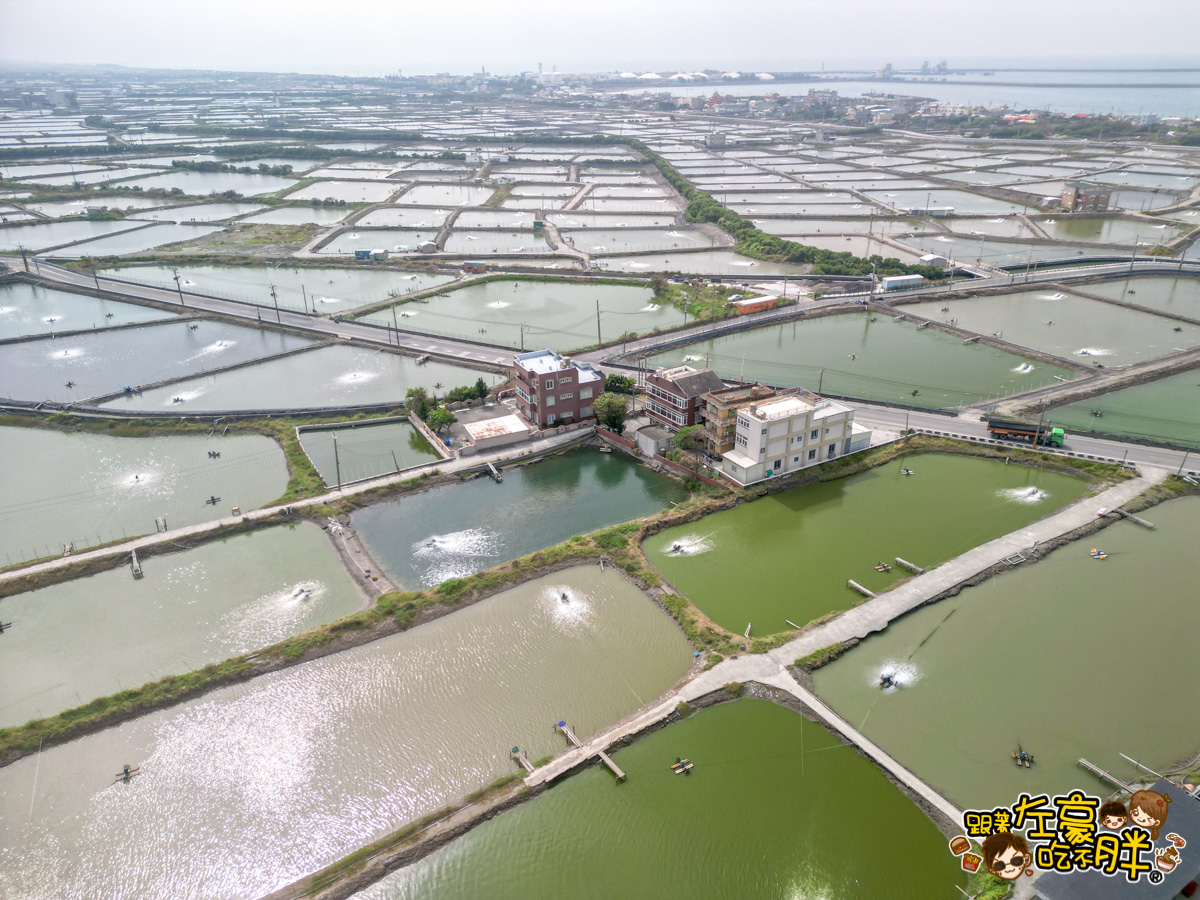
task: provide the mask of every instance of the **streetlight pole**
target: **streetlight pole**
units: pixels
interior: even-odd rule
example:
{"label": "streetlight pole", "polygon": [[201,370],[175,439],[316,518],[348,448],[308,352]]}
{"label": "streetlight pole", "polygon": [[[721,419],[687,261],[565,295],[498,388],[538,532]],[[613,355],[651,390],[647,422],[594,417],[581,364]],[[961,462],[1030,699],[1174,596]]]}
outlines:
{"label": "streetlight pole", "polygon": [[337,482],[337,489],[341,491],[340,460],[338,450],[337,434],[335,430],[332,434],[335,457],[335,467]]}
{"label": "streetlight pole", "polygon": [[280,312],[279,310],[276,289],[272,283],[270,290],[271,295],[273,299],[277,320],[277,324],[281,324]]}
{"label": "streetlight pole", "polygon": [[173,269],[173,276],[176,283],[181,306],[186,306],[183,295],[181,284],[181,279],[177,269]]}

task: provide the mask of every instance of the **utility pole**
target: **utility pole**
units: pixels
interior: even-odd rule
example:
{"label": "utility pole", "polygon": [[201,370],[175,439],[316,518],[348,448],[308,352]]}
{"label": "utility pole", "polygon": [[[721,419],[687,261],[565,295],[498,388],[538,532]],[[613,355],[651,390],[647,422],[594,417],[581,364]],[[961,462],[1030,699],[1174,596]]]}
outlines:
{"label": "utility pole", "polygon": [[396,344],[398,347],[398,321],[397,316],[396,307],[394,304],[392,307],[394,328],[396,333]]}
{"label": "utility pole", "polygon": [[338,490],[341,489],[340,464],[340,460],[338,450],[337,434],[335,430],[332,434],[335,457],[335,466]]}
{"label": "utility pole", "polygon": [[525,350],[524,333],[524,329],[526,327],[522,324],[519,325],[520,331],[520,349],[523,354]]}
{"label": "utility pole", "polygon": [[19,245],[19,251],[21,254],[23,262],[24,269],[28,274],[29,268],[27,256],[27,252],[23,245]]}
{"label": "utility pole", "polygon": [[[307,314],[309,308],[307,298],[305,286],[302,283],[302,294],[305,310]],[[313,314],[316,315],[315,304],[313,310]]]}
{"label": "utility pole", "polygon": [[173,270],[173,276],[177,286],[181,306],[186,306],[183,295],[180,276],[176,267]]}
{"label": "utility pole", "polygon": [[97,290],[100,289],[94,261],[92,261],[90,266],[93,276]]}
{"label": "utility pole", "polygon": [[1188,456],[1191,451],[1185,451],[1178,470],[1177,469],[1176,477],[1180,476],[1182,472]]}
{"label": "utility pole", "polygon": [[278,305],[276,289],[273,283],[270,288],[270,292],[274,302],[274,306],[277,318],[277,324],[281,324],[280,314]]}
{"label": "utility pole", "polygon": [[1042,436],[1042,430],[1047,403],[1047,401],[1043,399],[1041,406],[1041,411],[1038,426],[1033,439],[1035,449],[1039,440]]}
{"label": "utility pole", "polygon": [[823,376],[825,369],[821,368],[819,373],[819,377],[818,388],[817,394],[820,395],[822,391],[823,381]]}
{"label": "utility pole", "polygon": [[600,308],[599,301],[597,298],[596,303],[596,313],[597,335],[597,345],[599,346],[603,343],[601,335]]}

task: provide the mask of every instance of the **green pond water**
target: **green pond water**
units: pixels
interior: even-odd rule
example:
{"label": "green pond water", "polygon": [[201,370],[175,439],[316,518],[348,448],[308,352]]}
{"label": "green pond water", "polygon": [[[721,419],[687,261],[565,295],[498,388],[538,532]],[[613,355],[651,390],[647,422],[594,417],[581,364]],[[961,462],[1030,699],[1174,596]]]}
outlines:
{"label": "green pond water", "polygon": [[[337,484],[339,478],[344,483],[397,471],[441,458],[425,438],[407,421],[371,425],[366,423],[334,429],[305,430],[300,433],[300,444],[327,485]],[[334,446],[335,434],[337,442],[336,451]]]}
{"label": "green pond water", "polygon": [[600,333],[607,341],[626,332],[642,333],[683,324],[683,313],[669,304],[655,304],[651,289],[637,286],[521,281],[495,281],[468,286],[421,302],[406,303],[365,316],[362,321],[485,342],[506,347],[519,348],[524,333],[524,348],[545,347],[565,351],[597,343],[597,302],[600,309]]}
{"label": "green pond water", "polygon": [[1200,446],[1200,371],[1193,370],[1148,383],[1126,388],[1047,411],[1047,420],[1068,429],[1104,432],[1195,446]]}
{"label": "green pond water", "polygon": [[1100,362],[1106,365],[1125,365],[1167,355],[1179,348],[1189,348],[1200,344],[1200,326],[1069,294],[1049,288],[1038,290],[956,300],[934,300],[897,307],[900,312],[909,311],[934,321],[955,323],[958,327],[986,335],[996,335],[1012,343],[1064,358],[1073,358],[1082,362]]}
{"label": "green pond water", "polygon": [[1133,245],[1135,241],[1140,244],[1158,244],[1173,239],[1181,232],[1181,227],[1167,224],[1116,218],[1096,218],[1066,216],[1034,220],[1052,239],[1064,241],[1081,241]]}
{"label": "green pond water", "polygon": [[345,346],[331,346],[226,372],[195,378],[129,396],[122,396],[102,405],[107,408],[160,411],[167,409],[181,412],[358,406],[402,401],[408,388],[419,386],[431,391],[472,384],[481,376],[492,386],[501,379],[494,374],[432,361],[420,365],[414,358],[384,351]]}
{"label": "green pond water", "polygon": [[[1138,772],[1118,755],[1122,752],[1158,770],[1198,751],[1194,701],[1200,690],[1200,666],[1196,666],[1195,637],[1200,629],[1200,607],[1193,601],[1200,572],[1200,498],[1177,499],[1141,514],[1157,526],[1153,532],[1131,523],[1117,523],[1100,533],[1060,549],[1036,565],[1020,568],[904,617],[815,674],[815,690],[843,716],[904,765],[961,806],[986,807],[1011,804],[1021,791],[1063,793],[1076,788],[1105,795],[1111,789],[1076,765],[1082,757],[1122,778],[1134,779]],[[1032,768],[1016,768],[1009,754],[1019,745],[1037,758]],[[902,686],[886,693],[878,687],[882,672],[894,672]],[[1092,546],[1110,554],[1102,562],[1089,557]]]}
{"label": "green pond water", "polygon": [[[121,437],[90,433],[69,433],[22,427],[0,427],[0,456],[12,477],[0,478],[0,563],[61,554],[64,545],[73,541],[77,550],[123,538],[156,532],[155,519],[164,516],[172,529],[228,515],[234,505],[248,511],[275,500],[285,492],[288,478],[283,452],[273,440],[261,435]],[[213,496],[220,498],[219,505],[204,502]],[[208,451],[220,452],[220,458],[208,458]]]}
{"label": "green pond water", "polygon": [[320,528],[306,523],[294,528],[273,528],[142,561],[144,577],[135,580],[124,565],[105,572],[0,600],[0,617],[13,624],[0,659],[0,727],[20,724],[171,674],[181,674],[278,641],[287,636],[352,613],[362,607],[362,599]]}
{"label": "green pond water", "polygon": [[[939,454],[911,456],[847,478],[792,488],[654,535],[644,543],[648,558],[670,583],[717,623],[740,635],[750,622],[753,636],[789,630],[788,619],[800,626],[829,612],[846,609],[863,598],[845,584],[849,578],[878,593],[909,574],[893,562],[898,556],[926,569],[1042,517],[1078,498],[1087,486],[1081,479],[998,462]],[[894,566],[891,572],[877,572],[874,567],[879,560]],[[899,474],[904,465],[915,471],[913,477]]]}
{"label": "green pond water", "polygon": [[1200,320],[1200,277],[1144,277],[1118,280],[1080,286],[1078,290],[1091,294],[1107,297],[1151,309]]}
{"label": "green pond water", "polygon": [[157,309],[45,288],[32,284],[12,283],[0,286],[0,339],[109,326],[138,322],[174,318],[174,313]]}
{"label": "green pond water", "polygon": [[885,315],[853,313],[805,319],[750,330],[669,350],[652,358],[651,366],[672,366],[687,363],[708,365],[729,381],[741,378],[783,386],[801,386],[835,395],[937,408],[965,405],[1041,386],[1072,375],[1070,370],[1026,359],[979,343],[966,344],[959,338],[930,329],[918,331],[912,322],[896,322]]}
{"label": "green pond water", "polygon": [[648,515],[686,498],[688,492],[675,481],[637,464],[623,454],[602,454],[593,450],[577,450],[521,467],[505,469],[502,483],[484,477],[364,508],[353,514],[352,524],[372,556],[392,578],[409,589],[431,586],[450,578],[461,577],[590,531]]}
{"label": "green pond water", "polygon": [[[356,900],[406,900],[410,898],[543,898],[547,897],[766,898],[862,900],[927,900],[956,898],[967,880],[934,825],[869,762],[799,715],[767,701],[745,699],[709,709],[647,736],[612,756],[629,778],[617,787],[607,770],[593,766],[356,895]],[[668,767],[681,754],[695,763],[689,776],[675,776]]]}
{"label": "green pond water", "polygon": [[385,301],[391,293],[407,294],[449,282],[453,277],[439,274],[388,269],[370,269],[345,267],[187,266],[135,266],[98,271],[100,276],[171,289],[177,287],[173,276],[176,269],[181,277],[180,284],[184,290],[273,307],[272,285],[281,308],[298,310],[313,309],[320,313],[334,313],[358,306]]}

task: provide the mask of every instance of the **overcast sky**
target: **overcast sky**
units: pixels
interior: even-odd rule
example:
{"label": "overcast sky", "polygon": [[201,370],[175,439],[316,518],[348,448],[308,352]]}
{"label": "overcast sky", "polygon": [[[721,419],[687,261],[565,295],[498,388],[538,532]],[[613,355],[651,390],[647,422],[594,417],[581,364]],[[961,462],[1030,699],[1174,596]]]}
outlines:
{"label": "overcast sky", "polygon": [[913,66],[946,58],[953,65],[1080,65],[1200,67],[1200,0],[743,0],[592,0],[583,3],[546,0],[95,0],[0,0],[0,59],[148,67],[365,74],[489,71],[501,74],[535,69],[538,62],[565,71],[738,69],[755,70],[814,70],[841,64]]}

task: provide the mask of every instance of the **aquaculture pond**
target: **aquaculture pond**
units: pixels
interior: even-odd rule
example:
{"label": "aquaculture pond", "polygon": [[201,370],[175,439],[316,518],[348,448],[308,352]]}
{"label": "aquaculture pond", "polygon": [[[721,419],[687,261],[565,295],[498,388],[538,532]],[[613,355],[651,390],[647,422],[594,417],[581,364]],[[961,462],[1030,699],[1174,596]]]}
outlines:
{"label": "aquaculture pond", "polygon": [[1030,360],[998,349],[930,329],[917,330],[912,322],[895,322],[890,316],[871,313],[850,313],[804,319],[745,331],[669,350],[652,358],[651,366],[672,366],[684,363],[708,365],[728,380],[745,379],[779,385],[800,386],[830,394],[872,400],[884,400],[933,408],[950,408],[1002,396],[1072,377],[1072,370]]}
{"label": "aquaculture pond", "polygon": [[357,611],[364,602],[321,529],[307,523],[294,527],[276,527],[201,545],[188,551],[141,559],[144,576],[135,580],[126,566],[0,600],[0,617],[13,624],[0,659],[0,727],[22,724],[172,674],[183,674]]}
{"label": "aquaculture pond", "polygon": [[1159,357],[1200,344],[1200,326],[1046,288],[1039,290],[954,300],[934,300],[895,307],[899,313],[909,312],[985,335],[995,335],[1006,341],[1059,357],[1107,365],[1124,365]]}
{"label": "aquaculture pond", "polygon": [[77,244],[52,252],[51,256],[69,258],[116,256],[144,251],[169,244],[181,243],[197,239],[221,230],[222,226],[201,224],[178,224],[168,222],[129,232],[114,234]]}
{"label": "aquaculture pond", "polygon": [[1102,296],[1151,309],[1200,321],[1200,277],[1143,277],[1089,284],[1073,288],[1081,292]]}
{"label": "aquaculture pond", "polygon": [[[1019,568],[896,621],[814,675],[816,691],[840,713],[904,765],[962,807],[988,808],[1011,804],[1021,792],[1059,794],[1076,788],[1105,795],[1112,789],[1077,766],[1082,757],[1120,777],[1136,780],[1138,772],[1118,754],[1124,753],[1159,771],[1197,752],[1195,717],[1186,713],[1200,690],[1200,668],[1195,663],[1194,637],[1200,628],[1200,608],[1193,601],[1200,572],[1200,497],[1177,499],[1141,514],[1157,527],[1152,531],[1126,521],[1061,548],[1033,566]],[[1036,757],[1032,768],[1016,768],[1010,754],[1019,747]],[[883,672],[893,673],[900,686],[883,691],[878,682]],[[1108,559],[1092,559],[1090,549],[1104,549]],[[989,664],[1003,659],[1002,671]]]}
{"label": "aquaculture pond", "polygon": [[709,251],[677,252],[666,254],[638,254],[626,256],[608,256],[597,259],[599,268],[615,272],[645,273],[658,272],[677,272],[693,274],[750,275],[799,275],[805,271],[806,266],[763,262],[751,259],[728,250],[713,250]]}
{"label": "aquaculture pond", "polygon": [[174,313],[158,309],[61,291],[24,283],[0,284],[0,340],[22,336],[54,333],[174,318]]}
{"label": "aquaculture pond", "polygon": [[[145,437],[119,437],[87,432],[69,433],[26,427],[0,427],[0,459],[21,477],[0,478],[0,560],[4,565],[25,559],[60,555],[65,544],[74,543],[77,549],[156,531],[155,518],[165,518],[169,528],[190,525],[229,515],[234,505],[250,511],[283,495],[289,478],[282,450],[272,439],[257,435],[184,435]],[[220,504],[205,503],[216,496]]]}
{"label": "aquaculture pond", "polygon": [[[1077,499],[1088,486],[1082,479],[1001,462],[942,454],[911,456],[850,477],[792,488],[656,534],[644,542],[648,558],[672,585],[718,624],[740,635],[750,623],[752,636],[789,630],[788,620],[801,626],[820,616],[855,605],[862,597],[846,585],[849,578],[878,594],[910,574],[894,562],[898,556],[926,569],[1040,518]],[[889,572],[875,570],[881,561],[893,567]],[[913,470],[911,477],[901,474],[903,467]]]}
{"label": "aquaculture pond", "polygon": [[[1046,420],[1069,429],[1095,431],[1200,447],[1200,371],[1193,370],[1101,395],[1049,410]],[[1193,458],[1191,469],[1200,461]]]}
{"label": "aquaculture pond", "polygon": [[[593,450],[576,450],[520,467],[504,469],[501,484],[482,477],[363,508],[353,513],[352,524],[370,553],[393,580],[410,589],[439,584],[447,579],[461,577],[591,531],[653,514],[689,495],[679,483],[636,463],[623,454],[603,454]],[[495,511],[504,511],[498,520]]]}
{"label": "aquaculture pond", "polygon": [[209,320],[197,323],[168,322],[140,328],[49,338],[0,346],[0,397],[36,401],[77,401],[121,391],[124,387],[141,385],[230,365],[312,344],[312,340],[281,333]]}
{"label": "aquaculture pond", "polygon": [[[245,266],[137,266],[99,270],[100,276],[171,289],[177,288],[173,273],[179,271],[182,290],[272,307],[276,300],[281,308],[304,311],[311,310],[324,314],[384,301],[391,295],[403,295],[453,281],[453,276],[433,272],[345,267],[298,267],[249,265]],[[273,286],[275,290],[275,298],[270,294]]]}
{"label": "aquaculture pond", "polygon": [[[199,900],[254,900],[354,851],[378,837],[513,771],[510,748],[517,743],[533,760],[563,749],[563,739],[550,726],[565,717],[583,738],[657,698],[687,672],[691,659],[689,645],[673,621],[617,572],[589,565],[538,578],[407,632],[220,690],[43,752],[0,770],[0,896],[118,900],[185,896]],[[113,783],[125,762],[141,767],[130,784]],[[128,832],[131,822],[137,825],[137,840],[113,839]]]}
{"label": "aquaculture pond", "polygon": [[375,424],[368,421],[337,428],[304,430],[300,434],[301,445],[327,485],[349,482],[394,472],[441,458],[425,438],[407,421],[394,421]]}
{"label": "aquaculture pond", "polygon": [[677,326],[683,323],[683,313],[669,304],[656,303],[651,289],[633,284],[597,284],[511,280],[501,280],[471,285],[424,300],[405,303],[364,316],[363,321],[385,326],[397,325],[401,328],[468,339],[511,348],[548,348],[565,351],[597,343],[597,331],[606,340],[612,340],[627,332],[643,333]]}
{"label": "aquaculture pond", "polygon": [[200,172],[181,169],[128,182],[129,187],[139,187],[146,190],[157,189],[169,190],[180,187],[187,195],[201,196],[233,190],[244,196],[255,196],[274,193],[298,184],[296,180],[269,175],[228,172]]}
{"label": "aquaculture pond", "polygon": [[[745,699],[711,708],[643,738],[612,756],[629,780],[617,788],[607,770],[593,766],[354,896],[358,900],[406,900],[418,898],[521,898],[550,896],[693,898],[837,898],[841,900],[956,898],[967,881],[935,826],[871,764],[821,728],[792,711],[763,700]],[[682,754],[695,764],[689,776],[675,777],[669,765]]]}
{"label": "aquaculture pond", "polygon": [[88,220],[84,219],[58,222],[40,222],[35,224],[7,226],[0,228],[0,251],[14,253],[22,247],[29,251],[37,251],[137,228],[144,223],[133,221]]}
{"label": "aquaculture pond", "polygon": [[474,383],[481,375],[491,386],[501,379],[492,373],[435,362],[418,363],[415,358],[385,351],[334,345],[218,374],[199,377],[128,396],[119,397],[102,405],[107,408],[156,411],[171,409],[181,414],[202,411],[298,409],[370,405],[401,402],[408,388],[422,387],[431,392]]}
{"label": "aquaculture pond", "polygon": [[394,253],[415,253],[421,244],[435,241],[438,233],[436,228],[422,230],[418,229],[359,229],[351,228],[340,233],[327,243],[323,244],[313,252],[325,255],[352,255],[355,251],[381,249]]}

